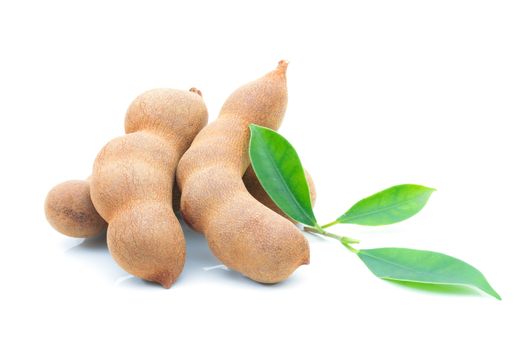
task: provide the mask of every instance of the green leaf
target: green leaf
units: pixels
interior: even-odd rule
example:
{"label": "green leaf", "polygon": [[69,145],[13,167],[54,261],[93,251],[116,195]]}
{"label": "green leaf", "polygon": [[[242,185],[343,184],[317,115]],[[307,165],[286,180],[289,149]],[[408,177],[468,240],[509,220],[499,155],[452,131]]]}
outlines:
{"label": "green leaf", "polygon": [[249,153],[254,171],[262,186],[274,202],[283,212],[293,219],[306,225],[315,226],[317,222],[313,212],[308,185],[303,168],[297,153],[291,144],[282,136],[273,130],[252,124],[250,126],[251,135],[249,149]]}
{"label": "green leaf", "polygon": [[460,285],[464,286],[475,287],[500,300],[501,298],[488,282],[481,272],[474,267],[460,260],[447,255],[435,252],[402,248],[380,248],[376,249],[359,250],[358,256],[377,277],[387,280],[440,285]]}
{"label": "green leaf", "polygon": [[386,225],[402,221],[418,213],[424,206],[428,200],[434,189],[418,185],[407,184],[392,187],[361,200],[354,205],[344,214],[337,219],[335,223],[348,223],[371,226]]}

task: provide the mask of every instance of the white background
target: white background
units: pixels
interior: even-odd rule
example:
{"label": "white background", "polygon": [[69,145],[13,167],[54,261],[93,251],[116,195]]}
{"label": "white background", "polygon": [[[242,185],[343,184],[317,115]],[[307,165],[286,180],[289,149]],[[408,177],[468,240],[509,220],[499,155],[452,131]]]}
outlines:
{"label": "white background", "polygon": [[[111,2],[1,1],[0,10],[1,217],[0,252],[0,349],[40,348],[77,349],[111,348],[265,348],[396,349],[489,348],[522,349],[523,300],[523,183],[524,9],[521,1],[451,1],[284,2],[178,1]],[[281,132],[293,143],[318,186],[317,216],[323,222],[331,221],[356,201],[379,190],[400,183],[417,183],[438,188],[425,209],[413,219],[387,227],[342,226],[333,230],[362,239],[361,247],[399,246],[440,251],[461,258],[480,269],[503,298],[501,302],[477,292],[414,290],[375,278],[356,257],[334,241],[311,237],[311,265],[299,268],[291,278],[277,286],[262,286],[225,269],[203,269],[220,263],[208,252],[204,238],[189,231],[187,266],[177,283],[169,290],[130,277],[111,260],[103,238],[85,241],[62,236],[47,225],[42,206],[47,191],[58,182],[88,177],[94,156],[107,141],[123,133],[123,119],[128,103],[142,91],[157,87],[189,88],[195,85],[203,91],[212,121],[230,91],[272,69],[281,58],[288,59],[289,108]]]}

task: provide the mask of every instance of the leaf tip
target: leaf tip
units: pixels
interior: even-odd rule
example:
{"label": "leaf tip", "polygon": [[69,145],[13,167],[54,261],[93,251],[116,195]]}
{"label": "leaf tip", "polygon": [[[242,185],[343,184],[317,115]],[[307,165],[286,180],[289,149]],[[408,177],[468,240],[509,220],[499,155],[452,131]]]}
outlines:
{"label": "leaf tip", "polygon": [[[413,186],[418,186],[420,188],[430,192],[435,192],[438,190],[435,188],[422,185],[415,185]],[[409,184],[406,185],[409,186]]]}
{"label": "leaf tip", "polygon": [[485,290],[486,293],[490,295],[496,299],[500,301],[502,300],[502,298],[490,285],[490,289],[489,290]]}

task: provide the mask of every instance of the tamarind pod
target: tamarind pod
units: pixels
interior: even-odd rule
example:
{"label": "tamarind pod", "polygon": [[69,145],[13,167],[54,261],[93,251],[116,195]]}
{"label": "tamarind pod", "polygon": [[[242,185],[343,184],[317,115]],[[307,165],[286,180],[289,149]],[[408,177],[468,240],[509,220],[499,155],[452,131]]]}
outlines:
{"label": "tamarind pod", "polygon": [[197,230],[203,232],[214,255],[227,266],[258,282],[267,283],[274,283],[284,280],[300,265],[309,263],[309,246],[307,241],[294,224],[257,201],[247,190],[241,179],[249,164],[248,148],[249,140],[249,125],[253,123],[276,130],[280,126],[287,104],[286,70],[287,62],[281,61],[275,70],[256,80],[241,87],[231,94],[224,104],[217,119],[200,132],[180,161],[176,176],[178,185],[181,190],[181,212],[187,223]]}
{"label": "tamarind pod", "polygon": [[172,194],[175,170],[181,156],[189,146],[195,136],[207,122],[207,109],[198,90],[183,91],[171,89],[155,89],[136,97],[127,111],[125,125],[126,135],[112,140],[99,153],[94,163],[91,181],[90,193],[94,206],[103,219],[108,222],[107,239],[109,251],[117,263],[126,271],[140,278],[159,283],[166,288],[170,287],[182,271],[185,258],[185,242],[182,230],[172,208]]}
{"label": "tamarind pod", "polygon": [[107,228],[107,224],[95,209],[90,197],[90,185],[88,181],[84,180],[70,180],[61,183],[53,187],[46,197],[44,207],[47,220],[56,230],[67,236],[81,238],[88,238],[97,236]]}

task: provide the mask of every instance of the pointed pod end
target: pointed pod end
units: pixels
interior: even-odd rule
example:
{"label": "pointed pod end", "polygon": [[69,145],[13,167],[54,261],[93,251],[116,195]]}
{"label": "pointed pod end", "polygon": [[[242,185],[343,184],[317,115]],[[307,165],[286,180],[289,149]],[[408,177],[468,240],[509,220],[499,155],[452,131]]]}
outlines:
{"label": "pointed pod end", "polygon": [[276,69],[277,72],[281,74],[285,74],[286,73],[289,62],[290,61],[284,60],[280,60]]}
{"label": "pointed pod end", "polygon": [[194,87],[192,87],[189,91],[197,94],[202,97],[202,94],[200,90]]}
{"label": "pointed pod end", "polygon": [[162,285],[165,289],[170,289],[174,282],[174,280],[170,279],[167,279],[163,280],[155,281]]}
{"label": "pointed pod end", "polygon": [[159,284],[166,289],[168,289],[173,285],[176,280],[178,276],[170,273],[161,273],[149,279],[151,281]]}

